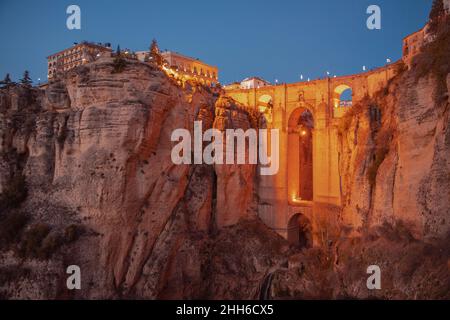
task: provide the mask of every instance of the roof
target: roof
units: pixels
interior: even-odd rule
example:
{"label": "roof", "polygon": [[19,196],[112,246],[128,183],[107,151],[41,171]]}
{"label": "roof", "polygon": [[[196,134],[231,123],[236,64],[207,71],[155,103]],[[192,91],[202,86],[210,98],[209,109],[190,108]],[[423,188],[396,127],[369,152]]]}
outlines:
{"label": "roof", "polygon": [[204,62],[197,58],[193,58],[179,53],[177,52],[169,51],[165,51],[160,54],[163,56],[168,54],[173,55],[186,59],[202,64],[209,67],[217,68],[217,66],[210,65]]}
{"label": "roof", "polygon": [[77,47],[81,46],[85,46],[94,47],[105,50],[112,51],[112,49],[108,47],[94,43],[88,42],[85,41],[85,42],[78,43],[73,45],[73,46],[60,51],[51,55],[47,56],[47,59],[51,57],[55,56]]}
{"label": "roof", "polygon": [[271,83],[259,77],[253,76],[255,77],[250,77],[246,78],[243,80],[241,81],[243,82],[253,80],[258,80],[268,84],[269,84]]}

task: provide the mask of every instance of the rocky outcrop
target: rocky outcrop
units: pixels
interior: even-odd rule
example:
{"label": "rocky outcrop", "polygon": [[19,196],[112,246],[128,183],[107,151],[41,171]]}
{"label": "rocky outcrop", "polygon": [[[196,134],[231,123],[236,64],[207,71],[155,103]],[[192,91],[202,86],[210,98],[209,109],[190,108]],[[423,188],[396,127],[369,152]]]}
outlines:
{"label": "rocky outcrop", "polygon": [[[354,106],[340,122],[339,168],[342,181],[343,209],[333,207],[333,224],[326,220],[317,227],[338,235],[318,248],[304,249],[294,248],[257,218],[258,180],[255,165],[203,164],[174,164],[171,159],[173,130],[183,128],[193,134],[195,120],[202,121],[203,131],[212,128],[220,130],[258,128],[259,116],[217,91],[189,82],[181,85],[154,65],[127,60],[123,72],[114,72],[113,60],[107,57],[74,69],[44,89],[14,86],[0,89],[0,298],[72,298],[203,299],[383,298],[448,298],[450,280],[448,243],[450,196],[449,70],[432,66],[448,66],[450,47],[441,52],[430,44],[409,71],[401,71],[384,90]],[[73,264],[81,267],[82,290],[70,291],[66,288],[66,267]],[[368,265],[379,265],[382,270],[382,291],[368,291],[366,282]]]}
{"label": "rocky outcrop", "polygon": [[[409,228],[417,239],[444,238],[449,230],[450,204],[450,162],[448,158],[450,151],[449,107],[448,94],[450,90],[447,76],[443,79],[432,72],[427,72],[423,77],[419,69],[425,67],[419,64],[409,71],[402,72],[391,82],[387,88],[371,99],[367,99],[356,106],[343,120],[341,131],[341,170],[343,179],[345,204],[343,214],[344,224],[358,227],[361,232],[369,228],[387,223],[393,224],[400,220]],[[433,59],[433,53],[425,50],[420,59]],[[446,91],[439,91],[443,86]]]}
{"label": "rocky outcrop", "polygon": [[[44,91],[17,86],[1,92],[1,116],[2,156],[14,158],[1,162],[1,186],[5,189],[15,172],[25,177],[28,196],[18,209],[4,208],[14,214],[20,212],[27,216],[28,222],[20,231],[26,234],[38,223],[47,223],[53,234],[61,234],[69,224],[80,225],[85,232],[75,244],[65,243],[55,247],[55,253],[49,261],[40,261],[39,268],[32,266],[36,257],[27,257],[23,269],[29,270],[26,277],[15,279],[13,283],[41,283],[50,276],[46,270],[60,275],[59,282],[43,291],[29,288],[19,292],[10,290],[11,281],[3,283],[7,296],[14,298],[33,297],[65,297],[68,291],[64,289],[65,265],[74,264],[81,266],[84,286],[75,296],[86,298],[115,298],[119,297],[166,298],[214,297],[213,292],[224,290],[229,284],[215,282],[212,274],[205,274],[205,269],[216,269],[214,249],[223,233],[234,232],[224,228],[246,221],[248,227],[259,225],[255,215],[254,166],[212,165],[174,165],[171,160],[171,133],[178,128],[192,129],[193,120],[202,120],[204,130],[213,127],[223,131],[229,128],[249,128],[252,124],[249,113],[230,99],[220,98],[208,88],[188,82],[183,89],[155,66],[129,60],[123,73],[113,73],[112,59],[105,58],[69,72],[64,79],[51,83]],[[256,263],[257,275],[252,271],[254,282],[246,283],[244,292],[254,295],[259,279],[278,257],[251,258],[249,268]],[[11,270],[16,263],[11,245],[3,255],[1,265]],[[255,242],[260,249],[249,248],[247,253],[253,250],[265,251],[263,242]],[[36,252],[41,251],[44,238],[38,240]],[[209,280],[214,288],[204,287]],[[238,260],[233,268],[239,273]]]}

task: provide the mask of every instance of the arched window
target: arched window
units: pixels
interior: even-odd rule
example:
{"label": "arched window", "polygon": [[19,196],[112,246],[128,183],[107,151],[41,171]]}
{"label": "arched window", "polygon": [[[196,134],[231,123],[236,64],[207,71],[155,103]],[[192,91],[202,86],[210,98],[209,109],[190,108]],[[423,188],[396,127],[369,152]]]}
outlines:
{"label": "arched window", "polygon": [[352,106],[353,94],[351,87],[348,86],[343,84],[336,87],[333,94],[334,107],[336,108],[343,107],[350,107]]}

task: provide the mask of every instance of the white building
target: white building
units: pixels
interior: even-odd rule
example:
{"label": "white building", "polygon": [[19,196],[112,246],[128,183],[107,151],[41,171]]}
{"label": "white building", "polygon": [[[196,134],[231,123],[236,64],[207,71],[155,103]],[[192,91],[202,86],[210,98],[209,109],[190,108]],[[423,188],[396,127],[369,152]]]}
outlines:
{"label": "white building", "polygon": [[149,51],[138,51],[136,52],[135,53],[135,54],[138,60],[142,62],[144,62],[148,59],[150,55]]}
{"label": "white building", "polygon": [[242,81],[241,80],[240,87],[242,89],[247,89],[260,88],[266,86],[270,86],[271,84],[267,81],[258,77],[249,77],[251,78],[247,78]]}

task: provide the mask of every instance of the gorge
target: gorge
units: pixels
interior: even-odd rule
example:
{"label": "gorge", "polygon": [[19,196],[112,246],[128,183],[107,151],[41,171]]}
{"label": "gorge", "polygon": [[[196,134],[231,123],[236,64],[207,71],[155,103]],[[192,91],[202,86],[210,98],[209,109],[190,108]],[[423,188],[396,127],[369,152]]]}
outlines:
{"label": "gorge", "polygon": [[[450,38],[449,22],[445,20],[434,41],[426,45],[408,69],[401,61],[377,72],[314,83],[265,87],[259,91],[228,91],[209,87],[193,81],[182,83],[155,64],[126,59],[122,72],[114,72],[114,58],[105,57],[73,69],[44,88],[13,85],[0,90],[0,297],[11,299],[416,299],[450,299],[450,115]],[[174,164],[171,159],[173,130],[183,128],[193,135],[194,121],[202,121],[203,130],[262,129],[279,126],[283,143],[280,150],[280,172],[274,176],[260,176],[258,164]],[[302,184],[299,171],[301,133],[314,133],[310,180],[315,186]],[[65,285],[68,265],[81,266],[82,290],[68,290]],[[382,290],[370,290],[366,287],[367,267],[377,265],[381,268]],[[350,83],[355,93],[351,107],[340,104],[338,96]],[[327,87],[323,92],[317,88],[333,84],[333,90]]]}

